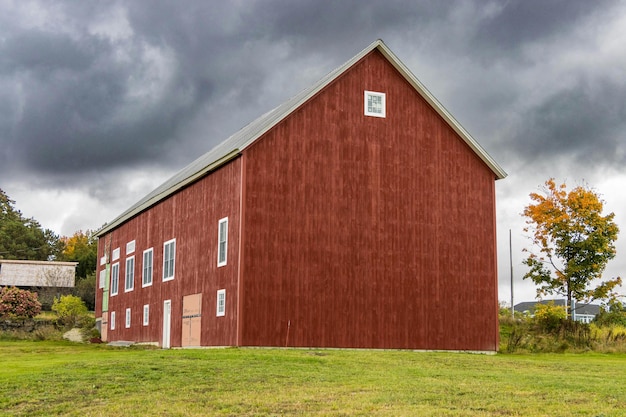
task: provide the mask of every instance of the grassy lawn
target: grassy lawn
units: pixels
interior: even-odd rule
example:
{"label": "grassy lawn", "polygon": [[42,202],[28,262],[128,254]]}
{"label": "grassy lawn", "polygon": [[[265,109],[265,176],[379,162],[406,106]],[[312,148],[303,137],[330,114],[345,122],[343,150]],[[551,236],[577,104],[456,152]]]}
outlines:
{"label": "grassy lawn", "polygon": [[246,349],[158,350],[128,349],[60,342],[0,341],[0,415],[149,416],[184,416],[229,415],[233,416],[290,415],[478,416],[626,416],[626,355],[574,354],[500,355],[491,356],[447,353],[428,353],[403,351]]}

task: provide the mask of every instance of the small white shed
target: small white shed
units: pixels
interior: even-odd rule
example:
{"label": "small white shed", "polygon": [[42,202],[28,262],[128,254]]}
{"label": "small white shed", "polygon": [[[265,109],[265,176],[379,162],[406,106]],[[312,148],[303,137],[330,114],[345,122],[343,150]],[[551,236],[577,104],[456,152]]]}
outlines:
{"label": "small white shed", "polygon": [[63,262],[20,260],[10,260],[0,259],[0,286],[33,287],[74,287],[75,283],[75,270],[78,262]]}

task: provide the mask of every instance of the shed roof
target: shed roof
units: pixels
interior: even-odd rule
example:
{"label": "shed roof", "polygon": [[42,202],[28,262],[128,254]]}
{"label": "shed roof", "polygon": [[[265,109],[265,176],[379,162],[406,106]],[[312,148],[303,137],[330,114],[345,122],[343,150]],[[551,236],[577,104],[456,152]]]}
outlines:
{"label": "shed roof", "polygon": [[55,266],[72,266],[76,267],[80,262],[53,261],[31,260],[17,260],[1,259],[0,257],[0,264],[13,264],[32,265]]}
{"label": "shed roof", "polygon": [[97,232],[96,236],[101,236],[129,220],[133,217],[236,157],[245,149],[337,78],[372,51],[378,50],[453,129],[492,171],[497,179],[505,178],[507,174],[495,161],[409,70],[386,45],[380,38],[371,44],[341,66],[333,70],[312,86],[306,89],[272,110],[264,114],[191,163],[155,189]]}

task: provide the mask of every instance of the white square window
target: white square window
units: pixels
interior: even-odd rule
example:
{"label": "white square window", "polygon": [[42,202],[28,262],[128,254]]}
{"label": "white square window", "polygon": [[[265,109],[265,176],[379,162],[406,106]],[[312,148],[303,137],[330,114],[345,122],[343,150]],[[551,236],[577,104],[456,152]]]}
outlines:
{"label": "white square window", "polygon": [[129,254],[134,252],[135,250],[135,240],[132,241],[127,243],[126,246],[126,254]]}
{"label": "white square window", "polygon": [[228,217],[221,219],[218,223],[218,257],[217,266],[223,266],[227,264],[227,250],[228,228]]}
{"label": "white square window", "polygon": [[142,287],[146,287],[152,285],[153,277],[153,247],[143,252],[142,280]]}
{"label": "white square window", "polygon": [[135,265],[134,260],[134,256],[133,256],[126,259],[125,282],[125,292],[133,291],[134,287],[134,267]]}
{"label": "white square window", "polygon": [[109,321],[110,325],[110,330],[115,330],[115,327],[116,315],[115,311],[114,311],[110,313]]}
{"label": "white square window", "polygon": [[117,295],[118,294],[119,282],[119,263],[116,263],[112,265],[111,270],[111,283],[110,292],[111,296]]}
{"label": "white square window", "polygon": [[131,324],[131,308],[126,308],[125,323],[125,328],[130,328]]}
{"label": "white square window", "polygon": [[364,96],[364,115],[385,118],[386,116],[386,101],[385,94],[379,92],[365,91]]}
{"label": "white square window", "polygon": [[216,316],[225,316],[226,291],[225,289],[217,290]]}
{"label": "white square window", "polygon": [[100,266],[102,266],[106,264],[106,256],[102,256],[100,259]]}
{"label": "white square window", "polygon": [[174,279],[175,265],[176,239],[173,239],[164,243],[163,273],[163,281],[168,281]]}
{"label": "white square window", "polygon": [[112,253],[112,261],[115,261],[119,259],[120,257],[120,248],[119,247],[115,249],[114,249]]}
{"label": "white square window", "polygon": [[147,304],[143,306],[143,326],[148,326],[149,322],[149,305]]}

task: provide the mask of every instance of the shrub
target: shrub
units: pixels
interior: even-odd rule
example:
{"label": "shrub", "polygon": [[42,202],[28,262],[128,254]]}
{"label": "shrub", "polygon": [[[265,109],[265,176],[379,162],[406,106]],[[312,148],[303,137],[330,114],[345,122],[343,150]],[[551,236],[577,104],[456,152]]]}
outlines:
{"label": "shrub", "polygon": [[590,327],[594,350],[601,352],[626,352],[626,327],[621,325],[615,325],[599,326],[593,322]]}
{"label": "shrub", "polygon": [[542,329],[548,332],[553,332],[558,331],[561,327],[562,323],[566,318],[566,312],[564,308],[556,305],[552,302],[545,304],[537,304],[534,314],[533,323]]}
{"label": "shrub", "polygon": [[501,346],[500,351],[508,353],[523,352],[545,353],[550,352],[575,352],[588,351],[596,346],[595,342],[598,332],[592,332],[589,325],[565,319],[565,310],[561,307],[551,304],[537,306],[535,316],[523,316],[513,319],[509,316],[500,318]]}
{"label": "shrub", "polygon": [[38,301],[37,294],[26,290],[21,290],[15,287],[2,287],[0,290],[0,317],[5,318],[32,318],[39,314],[41,310],[41,303]]}
{"label": "shrub", "polygon": [[608,326],[615,325],[626,326],[626,307],[620,303],[613,303],[609,305],[601,307],[598,315],[594,318],[594,322],[599,326]]}
{"label": "shrub", "polygon": [[78,322],[79,318],[87,315],[88,311],[83,301],[78,297],[71,295],[66,295],[56,299],[55,300],[52,306],[52,311],[56,312],[60,323],[67,326],[74,327]]}
{"label": "shrub", "polygon": [[101,335],[99,331],[94,327],[90,328],[82,328],[81,332],[84,340],[88,340],[92,343],[102,343],[101,339]]}
{"label": "shrub", "polygon": [[81,298],[89,310],[92,311],[95,309],[95,299],[96,281],[96,277],[95,272],[88,274],[85,278],[77,280],[72,294]]}

